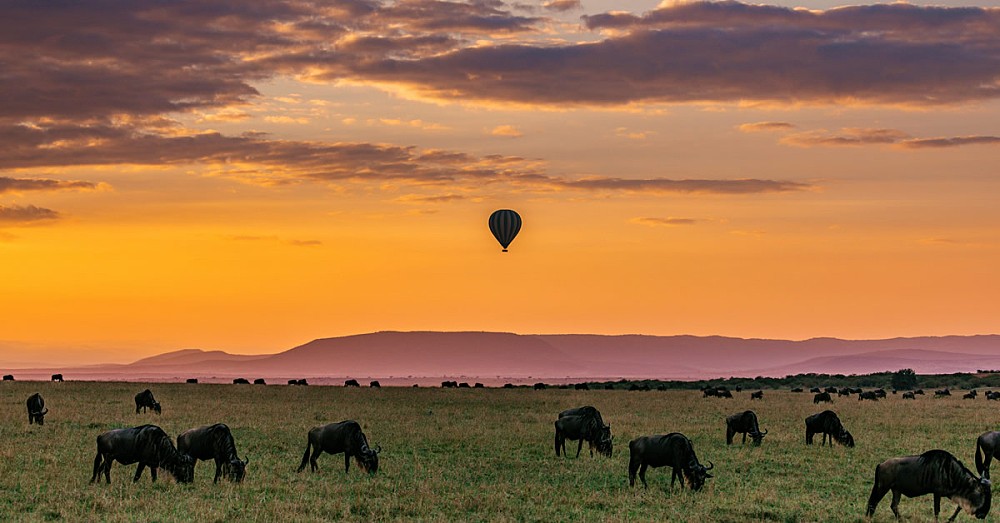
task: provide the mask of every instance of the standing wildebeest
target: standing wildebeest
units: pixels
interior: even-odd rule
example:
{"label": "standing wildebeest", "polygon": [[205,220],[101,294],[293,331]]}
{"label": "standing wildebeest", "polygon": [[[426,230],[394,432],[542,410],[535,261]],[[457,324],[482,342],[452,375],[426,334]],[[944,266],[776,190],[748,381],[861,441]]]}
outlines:
{"label": "standing wildebeest", "polygon": [[873,391],[875,395],[876,398],[883,398],[883,399],[887,397],[887,392],[883,389],[880,388]]}
{"label": "standing wildebeest", "polygon": [[974,390],[971,391],[963,395],[963,399],[976,399],[978,393]]}
{"label": "standing wildebeest", "polygon": [[44,400],[39,393],[35,393],[28,397],[26,403],[29,422],[29,425],[36,422],[40,425],[44,425],[44,417],[47,413],[49,409],[44,408]]}
{"label": "standing wildebeest", "polygon": [[904,392],[902,396],[902,399],[915,399],[915,394],[912,392]]}
{"label": "standing wildebeest", "polygon": [[742,443],[745,444],[748,433],[752,440],[752,443],[756,446],[760,445],[764,436],[767,434],[767,430],[760,432],[757,416],[752,410],[745,411],[731,415],[726,418],[726,437],[727,445],[732,444],[734,435],[741,432],[743,435]]}
{"label": "standing wildebeest", "polygon": [[895,517],[899,518],[898,506],[901,496],[914,497],[930,494],[934,495],[934,518],[938,519],[941,498],[946,497],[956,502],[958,506],[949,521],[953,521],[963,508],[970,514],[979,519],[984,519],[990,510],[991,500],[990,482],[986,477],[978,478],[950,453],[943,450],[930,450],[918,456],[910,456],[891,458],[876,466],[874,481],[865,516],[872,516],[880,500],[891,490],[893,495],[890,507]]}
{"label": "standing wildebeest", "polygon": [[296,385],[304,386],[308,386],[308,383],[306,378],[301,378],[296,380]]}
{"label": "standing wildebeest", "polygon": [[458,388],[471,388],[471,387],[468,382],[461,382],[460,384],[459,382]]}
{"label": "standing wildebeest", "polygon": [[732,393],[728,390],[720,390],[718,393],[718,397],[723,398],[733,399],[733,397]]}
{"label": "standing wildebeest", "polygon": [[9,375],[3,375],[2,380],[3,381],[14,381],[14,377],[15,376],[7,374]]}
{"label": "standing wildebeest", "polygon": [[442,388],[457,388],[458,386],[458,382],[456,381],[444,381],[440,384]]}
{"label": "standing wildebeest", "polygon": [[381,388],[380,382],[376,380],[374,380],[370,382],[370,387],[373,388]]}
{"label": "standing wildebeest", "polygon": [[878,401],[878,395],[873,391],[866,391],[868,392],[863,392],[859,394],[859,401],[865,400]]}
{"label": "standing wildebeest", "polygon": [[51,375],[51,381],[56,382],[63,382],[64,380],[63,375],[61,374],[55,374]]}
{"label": "standing wildebeest", "polygon": [[848,396],[852,393],[852,389],[848,387],[843,387],[837,392],[838,396],[843,397]]}
{"label": "standing wildebeest", "polygon": [[636,471],[644,486],[648,487],[645,477],[647,467],[655,468],[665,466],[672,467],[671,486],[672,488],[676,479],[680,478],[683,489],[685,476],[691,488],[696,491],[701,489],[706,479],[713,477],[708,471],[715,467],[710,460],[708,468],[700,464],[694,451],[691,441],[681,433],[672,433],[664,435],[643,436],[632,440],[629,445],[630,450],[629,475],[630,486],[634,486]]}
{"label": "standing wildebeest", "polygon": [[544,382],[539,382],[534,384],[533,389],[536,390],[544,390],[548,387],[547,386]]}
{"label": "standing wildebeest", "polygon": [[[369,446],[368,441],[358,422],[350,420],[313,428],[309,431],[307,445],[298,472],[303,471],[308,461],[313,472],[318,471],[317,459],[323,451],[332,454],[345,453],[345,473],[349,471],[350,458],[354,457],[357,461],[358,465],[371,474],[377,472],[379,463],[378,454],[381,450],[380,446],[373,450]],[[313,452],[310,458],[310,448]]]}
{"label": "standing wildebeest", "polygon": [[750,400],[758,399],[762,400],[763,398],[763,390],[759,390],[750,394]]}
{"label": "standing wildebeest", "polygon": [[160,403],[156,401],[152,393],[149,389],[146,389],[135,396],[136,414],[140,413],[140,407],[144,413],[147,407],[151,409],[158,414],[161,414],[161,407]]}
{"label": "standing wildebeest", "polygon": [[806,427],[806,444],[813,444],[813,434],[820,433],[824,434],[821,442],[821,446],[825,445],[829,435],[831,448],[834,440],[848,447],[855,447],[853,436],[843,426],[837,414],[830,410],[828,410],[809,416],[805,419]]}
{"label": "standing wildebeest", "polygon": [[823,392],[814,395],[814,399],[813,400],[814,404],[817,404],[823,402],[833,403],[832,399],[829,393]]}
{"label": "standing wildebeest", "polygon": [[985,394],[987,400],[1000,400],[1000,392],[988,391]]}
{"label": "standing wildebeest", "polygon": [[188,378],[186,381],[187,384],[196,384],[198,383],[198,379],[196,378]]}
{"label": "standing wildebeest", "polygon": [[347,379],[349,380],[345,380],[344,385],[346,387],[360,387],[360,383],[355,379]]}
{"label": "standing wildebeest", "polygon": [[250,384],[250,381],[245,378],[237,378],[232,380],[233,385],[234,384]]}
{"label": "standing wildebeest", "polygon": [[218,481],[223,472],[231,482],[242,482],[246,471],[246,466],[249,460],[239,460],[233,437],[227,425],[221,423],[190,429],[179,435],[177,439],[177,450],[189,455],[197,460],[214,460],[216,464],[214,483]]}
{"label": "standing wildebeest", "polygon": [[924,393],[923,389],[918,389],[914,391],[915,396],[916,395],[925,395],[925,391]]}
{"label": "standing wildebeest", "polygon": [[938,397],[951,396],[950,390],[947,388],[944,389],[935,391],[934,394],[936,398]]}
{"label": "standing wildebeest", "polygon": [[801,393],[805,391],[800,387],[796,387],[796,388],[791,389],[791,392],[796,393]]}
{"label": "standing wildebeest", "polygon": [[485,386],[484,384],[480,382],[476,382],[475,384],[474,382],[473,388],[485,388]]}
{"label": "standing wildebeest", "polygon": [[258,385],[266,385],[266,382],[264,378],[258,378],[254,380],[253,384]]}
{"label": "standing wildebeest", "polygon": [[97,450],[91,483],[97,481],[102,472],[110,485],[110,471],[113,461],[126,465],[139,462],[133,481],[138,481],[145,467],[149,466],[153,482],[157,480],[157,468],[162,467],[172,474],[178,482],[187,483],[193,480],[194,461],[192,457],[177,451],[169,437],[160,427],[153,425],[144,425],[136,427],[111,430],[97,436]]}
{"label": "standing wildebeest", "polygon": [[589,390],[589,387],[587,383],[578,383],[574,385],[574,389],[577,390]]}
{"label": "standing wildebeest", "polygon": [[579,440],[576,458],[581,453],[583,442],[587,440],[592,457],[595,447],[599,453],[608,457],[612,457],[613,439],[609,425],[604,423],[600,412],[591,405],[561,411],[555,424],[555,448],[556,456],[560,456],[560,449],[564,456],[568,456],[565,446],[565,439]]}
{"label": "standing wildebeest", "polygon": [[810,388],[810,390],[811,393],[818,393],[822,392],[820,388],[818,387],[814,387]]}
{"label": "standing wildebeest", "polygon": [[989,469],[991,461],[995,458],[1000,458],[1000,432],[994,431],[989,431],[980,435],[977,439],[975,455],[975,460],[977,471],[988,480],[990,476]]}

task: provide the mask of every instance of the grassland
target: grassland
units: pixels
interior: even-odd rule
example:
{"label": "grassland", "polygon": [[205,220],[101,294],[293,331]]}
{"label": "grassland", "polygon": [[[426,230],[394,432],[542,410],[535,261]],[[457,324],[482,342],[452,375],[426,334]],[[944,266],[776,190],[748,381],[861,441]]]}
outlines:
{"label": "grassland", "polygon": [[[812,405],[811,395],[767,390],[763,401],[750,402],[746,391],[733,399],[703,399],[698,391],[649,392],[500,389],[367,388],[108,383],[7,382],[0,385],[0,520],[7,521],[549,521],[862,521],[875,465],[885,458],[939,448],[952,452],[972,469],[975,437],[999,426],[1000,405],[983,400],[917,398],[914,402],[893,397],[874,403],[844,398],[831,405],[857,440],[857,448],[805,446],[803,418],[824,408]],[[188,428],[222,421],[232,428],[241,457],[250,457],[247,479],[244,484],[212,483],[214,463],[200,461],[193,485],[179,485],[164,471],[153,485],[147,471],[137,484],[131,481],[135,466],[112,466],[112,484],[89,484],[97,435],[108,429],[154,423],[173,437]],[[648,491],[627,482],[628,440],[641,435],[676,431],[689,435],[702,461],[712,460],[715,476],[701,493],[669,488],[669,469],[650,469]],[[344,419],[358,419],[372,443],[383,446],[379,474],[369,477],[355,467],[345,476],[342,456],[322,455],[319,473],[296,473],[310,427]],[[586,445],[580,459],[555,457],[553,449],[553,422],[559,410],[588,403],[599,408],[615,434],[615,456],[590,458]],[[760,448],[724,444],[724,416],[749,408],[755,410],[769,434]],[[42,393],[50,410],[44,426],[28,425],[24,400],[35,391]],[[902,501],[900,509],[906,519],[921,522],[932,518],[932,500],[928,497]],[[134,413],[133,394],[149,386],[163,405],[163,415]],[[874,521],[892,521],[887,499],[880,506]],[[941,511],[949,515],[954,506],[946,500]]]}

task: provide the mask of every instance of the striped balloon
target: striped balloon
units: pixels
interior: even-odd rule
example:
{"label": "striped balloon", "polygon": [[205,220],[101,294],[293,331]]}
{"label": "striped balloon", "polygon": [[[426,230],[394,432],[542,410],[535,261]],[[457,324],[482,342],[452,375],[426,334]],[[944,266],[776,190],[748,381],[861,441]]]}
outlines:
{"label": "striped balloon", "polygon": [[494,236],[503,248],[503,252],[507,252],[507,248],[517,235],[521,227],[521,219],[517,212],[507,209],[493,211],[489,219],[489,227]]}

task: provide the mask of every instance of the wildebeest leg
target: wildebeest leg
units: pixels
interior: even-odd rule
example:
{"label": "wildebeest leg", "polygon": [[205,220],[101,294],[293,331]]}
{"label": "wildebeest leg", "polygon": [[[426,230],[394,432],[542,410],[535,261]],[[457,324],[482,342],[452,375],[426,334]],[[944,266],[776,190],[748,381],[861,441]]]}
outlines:
{"label": "wildebeest leg", "polygon": [[892,501],[890,507],[893,513],[898,520],[900,517],[898,510],[898,506],[901,496],[901,491],[893,489],[893,496]]}
{"label": "wildebeest leg", "polygon": [[317,459],[322,452],[322,448],[317,445],[313,448],[313,452],[310,458],[310,464],[312,472],[316,472],[318,469]]}
{"label": "wildebeest leg", "polygon": [[309,459],[310,449],[311,445],[311,441],[307,441],[307,446],[304,453],[301,463],[296,472],[302,472],[304,469]]}
{"label": "wildebeest leg", "polygon": [[157,467],[153,466],[150,467],[150,471],[152,478],[152,482],[156,482],[157,478]]}
{"label": "wildebeest leg", "polygon": [[93,473],[90,482],[93,483],[98,479],[100,473],[102,462],[102,455],[99,451],[95,458],[94,462]]}
{"label": "wildebeest leg", "polygon": [[806,440],[806,444],[809,445],[813,444],[813,437],[814,433],[807,429],[805,438]]}
{"label": "wildebeest leg", "polygon": [[[107,483],[109,484],[111,483],[110,476],[110,470],[113,463],[113,459],[107,458],[106,457],[104,465],[104,473]],[[99,482],[99,477],[98,480]]]}
{"label": "wildebeest leg", "polygon": [[580,453],[582,449],[582,445],[584,440],[582,437],[579,441],[578,448],[578,450],[576,454],[576,458],[579,458]]}
{"label": "wildebeest leg", "polygon": [[744,431],[742,439],[742,444],[744,444],[745,446],[747,435]]}
{"label": "wildebeest leg", "polygon": [[630,487],[634,486],[635,482],[635,477],[640,465],[640,460],[634,455],[630,457],[628,469]]}
{"label": "wildebeest leg", "polygon": [[216,470],[215,477],[213,481],[213,483],[217,483],[222,473],[222,469],[223,465],[222,461],[218,460],[216,460]]}
{"label": "wildebeest leg", "polygon": [[873,515],[878,504],[889,490],[880,487],[878,468],[876,471],[872,489],[869,499],[865,515],[869,517]]}
{"label": "wildebeest leg", "polygon": [[646,481],[645,474],[648,466],[646,463],[642,463],[639,469],[638,475],[645,489],[649,487]]}
{"label": "wildebeest leg", "polygon": [[933,495],[935,521],[937,520],[939,515],[940,509],[940,504],[941,496],[937,494]]}
{"label": "wildebeest leg", "polygon": [[145,467],[145,463],[139,462],[134,477],[133,482],[137,482],[140,478],[143,471]]}
{"label": "wildebeest leg", "polygon": [[[824,432],[823,435],[821,443],[821,446],[825,446],[827,441],[828,434]],[[831,438],[831,442],[830,444],[832,448],[832,436]]]}
{"label": "wildebeest leg", "polygon": [[346,474],[349,470],[350,458],[351,457],[349,452],[345,451],[344,453],[345,459],[345,472]]}
{"label": "wildebeest leg", "polygon": [[554,441],[555,447],[555,453],[557,457],[560,456],[560,448],[565,446],[565,440],[562,436],[560,430],[556,428]]}
{"label": "wildebeest leg", "polygon": [[962,507],[961,506],[957,506],[955,511],[953,515],[949,518],[948,522],[954,521],[957,516],[960,512]]}

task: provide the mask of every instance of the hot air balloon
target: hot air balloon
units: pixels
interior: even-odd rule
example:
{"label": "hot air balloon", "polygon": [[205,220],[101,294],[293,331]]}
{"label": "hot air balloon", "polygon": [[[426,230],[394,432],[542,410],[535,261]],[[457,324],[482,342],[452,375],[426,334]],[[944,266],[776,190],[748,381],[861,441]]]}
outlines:
{"label": "hot air balloon", "polygon": [[493,211],[489,219],[489,227],[494,236],[503,248],[503,252],[507,252],[507,248],[517,235],[521,227],[521,219],[517,212],[507,209]]}

